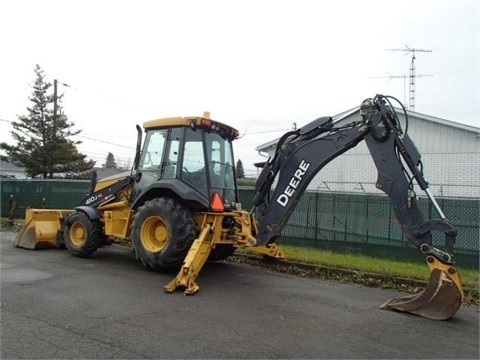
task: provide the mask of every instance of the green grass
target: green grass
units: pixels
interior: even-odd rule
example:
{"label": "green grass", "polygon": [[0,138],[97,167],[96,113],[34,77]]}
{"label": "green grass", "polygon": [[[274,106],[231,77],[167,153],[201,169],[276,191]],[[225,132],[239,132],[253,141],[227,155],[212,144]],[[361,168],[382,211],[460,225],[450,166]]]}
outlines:
{"label": "green grass", "polygon": [[[421,263],[387,259],[383,259],[355,253],[344,253],[321,250],[313,248],[301,247],[297,247],[289,245],[282,245],[281,247],[287,255],[287,259],[302,262],[338,268],[356,270],[360,271],[410,279],[421,280],[428,280],[430,273],[429,269],[426,263]],[[480,279],[479,272],[473,269],[466,269],[456,268],[459,272],[464,285],[468,287],[478,288]]]}

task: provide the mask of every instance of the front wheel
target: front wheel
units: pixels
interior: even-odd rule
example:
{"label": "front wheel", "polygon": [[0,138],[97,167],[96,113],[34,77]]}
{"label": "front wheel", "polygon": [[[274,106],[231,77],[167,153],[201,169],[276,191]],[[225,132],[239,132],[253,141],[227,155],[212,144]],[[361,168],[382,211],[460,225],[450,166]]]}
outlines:
{"label": "front wheel", "polygon": [[77,212],[68,217],[63,235],[64,244],[68,251],[73,255],[77,257],[87,257],[93,254],[103,242],[104,237],[102,231],[102,224],[97,220],[92,220],[85,214],[81,212]]}
{"label": "front wheel", "polygon": [[169,198],[157,198],[146,202],[143,206],[139,207],[133,219],[131,235],[135,253],[138,260],[140,260],[144,266],[156,270],[162,270],[174,268],[179,268],[187,254],[190,247],[194,241],[196,232],[193,217],[190,211],[176,200]]}

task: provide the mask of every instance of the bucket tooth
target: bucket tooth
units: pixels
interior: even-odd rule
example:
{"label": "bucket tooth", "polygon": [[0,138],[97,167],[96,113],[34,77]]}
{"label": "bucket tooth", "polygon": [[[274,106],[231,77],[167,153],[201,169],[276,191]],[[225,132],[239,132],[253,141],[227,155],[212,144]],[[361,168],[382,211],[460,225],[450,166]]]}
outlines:
{"label": "bucket tooth", "polygon": [[437,320],[445,320],[450,318],[457,312],[461,305],[463,300],[463,289],[460,278],[453,265],[447,265],[442,263],[433,257],[430,256],[426,259],[431,269],[430,277],[426,287],[421,293],[400,298],[393,298],[384,303],[380,308],[407,312],[427,318]]}

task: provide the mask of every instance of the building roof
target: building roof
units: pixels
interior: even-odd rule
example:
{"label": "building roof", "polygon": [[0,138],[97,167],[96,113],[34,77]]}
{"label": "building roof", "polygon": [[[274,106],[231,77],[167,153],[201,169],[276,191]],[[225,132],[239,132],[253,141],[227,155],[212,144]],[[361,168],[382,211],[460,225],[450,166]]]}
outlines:
{"label": "building roof", "polygon": [[94,168],[90,171],[96,171],[97,173],[98,179],[102,179],[117,175],[121,173],[123,173],[127,171],[125,169],[111,168]]}
{"label": "building roof", "polygon": [[477,127],[468,125],[437,117],[432,116],[425,114],[420,113],[407,110],[407,115],[413,117],[423,120],[451,127],[479,134],[480,136],[480,127]]}
{"label": "building roof", "polygon": [[0,158],[0,177],[3,178],[15,178],[17,174],[18,175],[22,175],[25,174],[25,168],[16,166],[16,165],[4,158]]}
{"label": "building roof", "polygon": [[0,170],[9,170],[20,171],[24,169],[22,168],[21,168],[12,163],[5,159],[1,159],[0,157]]}
{"label": "building roof", "polygon": [[[477,136],[480,138],[480,127],[476,127],[432,116],[408,110],[406,110],[408,118],[415,118],[430,122],[431,122],[454,128],[463,130],[478,134]],[[333,116],[333,121],[336,122],[340,121],[360,111],[360,105],[350,109]],[[256,147],[255,150],[259,152],[265,151],[267,148],[275,147],[278,142],[280,138],[275,139],[263,144]],[[399,112],[403,112],[403,109],[396,108]]]}

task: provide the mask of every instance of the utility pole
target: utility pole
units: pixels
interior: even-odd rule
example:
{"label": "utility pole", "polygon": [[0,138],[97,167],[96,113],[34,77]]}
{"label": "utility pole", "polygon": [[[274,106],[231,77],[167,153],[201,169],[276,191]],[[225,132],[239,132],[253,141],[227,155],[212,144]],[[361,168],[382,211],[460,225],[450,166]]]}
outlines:
{"label": "utility pole", "polygon": [[56,140],[56,133],[57,129],[56,128],[57,124],[56,120],[57,114],[57,107],[58,109],[57,100],[58,97],[57,92],[57,81],[58,80],[54,79],[53,100],[53,114],[52,125],[51,138],[49,139],[51,151],[51,156],[49,161],[48,172],[48,177],[51,178],[53,177],[53,168],[54,164],[53,164],[55,156],[54,155],[55,146]]}
{"label": "utility pole", "polygon": [[[53,99],[54,100],[53,107],[53,121],[55,125],[55,122],[57,117],[58,107],[58,95],[57,91],[58,85],[58,80],[56,79],[54,79],[54,85],[53,83],[54,88]],[[71,86],[65,83],[59,83],[62,85],[66,87],[70,87]]]}
{"label": "utility pole", "polygon": [[57,97],[58,99],[57,92],[57,79],[54,79],[54,92],[53,96],[54,102],[53,107],[54,105],[53,112],[53,120],[54,124],[55,124],[57,113]]}
{"label": "utility pole", "polygon": [[[54,78],[53,87],[53,112],[51,141],[54,145],[57,141],[57,120],[58,114],[57,116],[58,110],[58,80]],[[54,151],[54,147],[56,147],[52,145],[52,150],[51,163],[49,171],[50,172],[49,176],[52,177],[53,167]],[[69,85],[64,83],[60,84],[67,87],[69,87]]]}
{"label": "utility pole", "polygon": [[409,80],[410,78],[409,87],[409,110],[415,111],[415,84],[416,74],[415,61],[416,57],[415,56],[415,52],[432,52],[432,50],[421,49],[417,48],[411,48],[406,45],[404,49],[385,49],[391,51],[401,51],[406,53],[412,53],[412,57],[410,67],[410,71]]}

